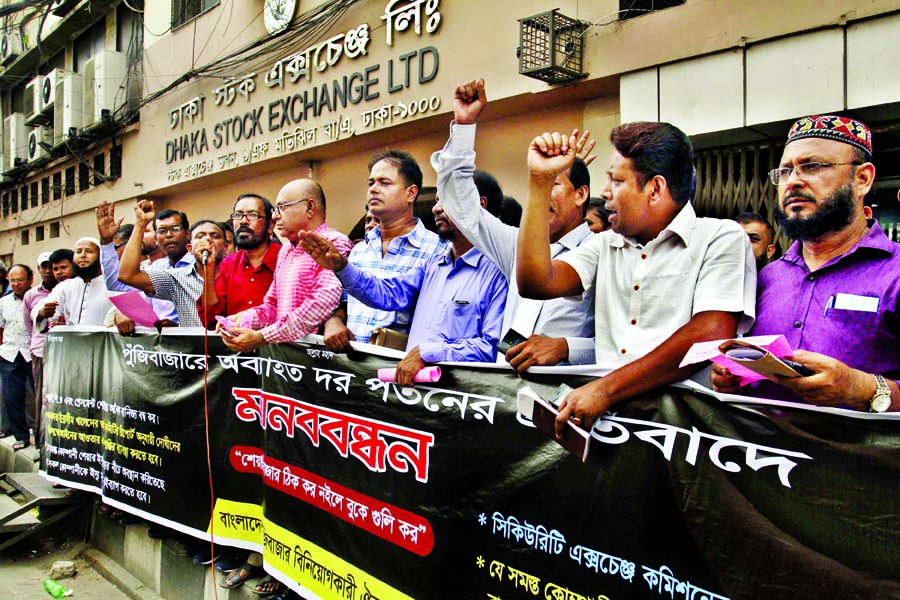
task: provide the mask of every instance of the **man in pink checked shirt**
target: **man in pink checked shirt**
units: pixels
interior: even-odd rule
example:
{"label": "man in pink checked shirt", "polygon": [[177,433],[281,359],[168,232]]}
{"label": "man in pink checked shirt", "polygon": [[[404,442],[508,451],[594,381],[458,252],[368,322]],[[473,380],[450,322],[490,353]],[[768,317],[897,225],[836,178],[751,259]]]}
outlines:
{"label": "man in pink checked shirt", "polygon": [[280,250],[272,284],[261,305],[231,316],[234,327],[218,326],[224,342],[232,350],[244,352],[253,350],[266,344],[297,340],[316,331],[338,306],[342,288],[334,273],[319,266],[298,244],[300,231],[312,231],[334,243],[345,257],[353,247],[349,238],[326,225],[326,201],[324,192],[319,184],[309,179],[298,179],[286,184],[280,191],[276,199],[273,216],[288,242]]}

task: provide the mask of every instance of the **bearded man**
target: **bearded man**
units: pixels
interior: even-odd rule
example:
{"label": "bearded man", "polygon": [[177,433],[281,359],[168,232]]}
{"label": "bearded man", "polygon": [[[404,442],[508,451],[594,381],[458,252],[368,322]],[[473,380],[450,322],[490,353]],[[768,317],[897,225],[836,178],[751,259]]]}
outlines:
{"label": "bearded man", "polygon": [[[796,240],[785,256],[766,267],[759,275],[757,319],[750,335],[783,334],[796,350],[791,358],[815,371],[811,376],[759,382],[748,394],[769,398],[806,401],[812,404],[878,412],[900,411],[900,389],[895,379],[900,378],[900,334],[898,308],[900,297],[900,245],[889,240],[875,221],[865,217],[864,200],[875,180],[870,129],[858,120],[836,116],[811,116],[798,120],[791,129],[779,167],[769,173],[778,190],[777,219],[787,237]],[[711,380],[717,391],[737,393],[739,380],[724,369],[715,365]]]}
{"label": "bearded man", "polygon": [[59,283],[39,306],[35,321],[35,331],[44,332],[51,321],[55,322],[63,318],[66,324],[103,326],[105,318],[113,307],[108,298],[108,291],[102,273],[100,258],[100,241],[91,237],[84,237],[77,240],[73,248],[74,254],[72,269],[72,278]]}

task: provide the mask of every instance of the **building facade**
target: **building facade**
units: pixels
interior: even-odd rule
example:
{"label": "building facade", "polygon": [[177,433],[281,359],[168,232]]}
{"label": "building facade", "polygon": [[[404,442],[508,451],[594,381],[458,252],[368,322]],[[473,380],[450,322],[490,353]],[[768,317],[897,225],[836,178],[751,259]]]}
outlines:
{"label": "building facade", "polygon": [[[611,128],[626,120],[665,120],[690,134],[698,151],[698,213],[726,218],[749,208],[768,215],[775,195],[764,174],[776,165],[790,122],[799,115],[830,112],[853,115],[873,126],[878,179],[872,205],[885,230],[897,239],[900,134],[900,63],[894,57],[894,40],[900,38],[900,1],[851,1],[689,0],[530,0],[487,2],[460,0],[58,0],[56,2],[0,2],[0,102],[3,114],[0,258],[32,264],[38,253],[69,246],[80,236],[96,234],[94,207],[102,200],[116,201],[119,214],[132,223],[131,207],[136,197],[152,198],[159,208],[183,209],[191,219],[226,219],[236,195],[250,191],[272,198],[288,179],[311,176],[322,183],[328,199],[328,222],[348,234],[364,213],[368,157],[386,145],[411,151],[423,167],[426,188],[436,183],[427,158],[447,140],[454,86],[478,77],[485,78],[490,102],[477,136],[478,166],[495,174],[509,196],[526,197],[525,152],[532,136],[550,130],[590,129],[598,143],[598,159],[590,168],[595,193],[603,183],[610,150],[606,138]],[[520,75],[520,66],[535,67],[535,61],[551,68]]]}

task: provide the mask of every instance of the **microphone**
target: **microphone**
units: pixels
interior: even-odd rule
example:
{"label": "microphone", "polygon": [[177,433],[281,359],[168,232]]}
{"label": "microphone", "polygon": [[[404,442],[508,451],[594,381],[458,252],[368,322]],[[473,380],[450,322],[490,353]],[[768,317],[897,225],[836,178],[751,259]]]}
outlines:
{"label": "microphone", "polygon": [[204,249],[201,254],[201,256],[203,264],[206,264],[210,256],[210,252],[208,249]]}

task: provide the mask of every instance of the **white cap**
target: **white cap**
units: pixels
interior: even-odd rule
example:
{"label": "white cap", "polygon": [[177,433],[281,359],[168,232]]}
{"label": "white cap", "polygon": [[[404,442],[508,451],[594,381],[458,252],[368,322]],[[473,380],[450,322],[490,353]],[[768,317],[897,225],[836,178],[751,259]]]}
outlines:
{"label": "white cap", "polygon": [[42,252],[44,253],[40,253],[37,260],[37,265],[39,269],[43,263],[49,262],[49,261],[51,254],[51,252]]}

